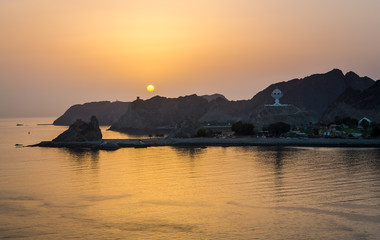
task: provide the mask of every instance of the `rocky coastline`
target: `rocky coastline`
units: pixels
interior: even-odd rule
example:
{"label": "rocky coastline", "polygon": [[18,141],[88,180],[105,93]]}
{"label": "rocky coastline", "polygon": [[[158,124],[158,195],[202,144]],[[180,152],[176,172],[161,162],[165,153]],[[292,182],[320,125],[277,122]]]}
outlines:
{"label": "rocky coastline", "polygon": [[103,139],[97,118],[92,116],[90,122],[87,123],[79,119],[73,123],[70,127],[56,138],[51,141],[44,141],[28,147],[49,147],[58,148],[81,149],[104,150],[116,150],[120,148],[141,148],[167,146],[180,147],[199,147],[203,148],[211,146],[219,146],[223,147],[236,146],[281,146],[310,147],[363,147],[380,148],[380,139],[360,139],[338,138],[329,138],[281,137],[268,137],[196,137],[196,131],[199,127],[196,122],[189,120],[182,124],[182,126],[174,131],[167,137],[136,139]]}
{"label": "rocky coastline", "polygon": [[248,137],[244,138],[166,138],[133,139],[106,139],[94,141],[78,142],[64,142],[44,141],[34,145],[30,145],[29,147],[47,147],[58,148],[81,149],[104,150],[116,150],[120,148],[141,148],[166,146],[179,147],[198,147],[202,148],[214,146],[224,147],[237,146],[268,146],[297,147],[349,147],[372,148],[380,148],[380,139],[351,139],[329,138],[257,138]]}

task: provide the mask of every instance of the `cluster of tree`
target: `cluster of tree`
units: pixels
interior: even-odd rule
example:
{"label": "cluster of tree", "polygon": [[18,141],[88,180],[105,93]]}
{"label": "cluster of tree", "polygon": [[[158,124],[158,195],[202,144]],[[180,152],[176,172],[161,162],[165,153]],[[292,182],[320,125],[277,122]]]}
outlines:
{"label": "cluster of tree", "polygon": [[200,128],[197,132],[196,137],[213,137],[215,134],[212,130],[204,128]]}
{"label": "cluster of tree", "polygon": [[279,122],[271,124],[265,129],[268,131],[270,135],[277,136],[277,137],[282,135],[290,131],[291,127],[289,124],[282,122]]}
{"label": "cluster of tree", "polygon": [[254,133],[254,125],[250,123],[247,123],[240,121],[233,124],[232,123],[231,129],[235,134],[236,135],[244,136],[253,135]]}
{"label": "cluster of tree", "polygon": [[338,125],[342,125],[343,124],[349,127],[350,128],[356,128],[358,125],[358,120],[354,118],[349,117],[345,117],[343,118],[339,116],[336,116],[334,120],[334,123]]}
{"label": "cluster of tree", "polygon": [[375,138],[379,138],[380,136],[380,124],[370,124],[374,126],[373,127],[371,133],[371,137]]}

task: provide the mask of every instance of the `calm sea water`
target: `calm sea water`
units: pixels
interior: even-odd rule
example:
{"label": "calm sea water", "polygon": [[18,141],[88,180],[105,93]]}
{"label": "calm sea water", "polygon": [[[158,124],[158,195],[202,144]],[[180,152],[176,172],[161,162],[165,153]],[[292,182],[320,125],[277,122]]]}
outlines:
{"label": "calm sea water", "polygon": [[[31,144],[54,138],[66,128],[39,124],[51,123],[54,119],[0,119],[0,238],[23,239],[261,239],[380,239],[380,149],[323,148],[227,147],[189,148],[155,147],[144,149],[120,149],[116,151],[78,151],[48,148],[16,148],[15,144]],[[105,138],[124,138],[129,136],[103,131]],[[25,125],[17,127],[17,122]]]}

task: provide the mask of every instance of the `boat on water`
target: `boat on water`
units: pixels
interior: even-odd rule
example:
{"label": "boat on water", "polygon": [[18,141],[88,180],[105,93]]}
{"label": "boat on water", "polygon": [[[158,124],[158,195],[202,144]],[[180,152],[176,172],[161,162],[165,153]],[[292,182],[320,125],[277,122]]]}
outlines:
{"label": "boat on water", "polygon": [[22,126],[24,125],[19,123],[17,124],[15,125],[17,126]]}

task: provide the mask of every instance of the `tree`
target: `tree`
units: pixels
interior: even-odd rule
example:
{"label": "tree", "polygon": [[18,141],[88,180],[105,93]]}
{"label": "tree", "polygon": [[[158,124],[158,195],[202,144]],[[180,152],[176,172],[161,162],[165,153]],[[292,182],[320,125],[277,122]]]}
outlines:
{"label": "tree", "polygon": [[339,116],[335,116],[334,121],[335,124],[340,125],[344,122],[343,121],[341,117]]}
{"label": "tree", "polygon": [[215,134],[214,133],[212,130],[203,128],[200,128],[197,132],[196,137],[211,137]]}
{"label": "tree", "polygon": [[334,120],[334,123],[338,125],[344,124],[350,127],[351,128],[356,128],[358,125],[358,120],[354,118],[349,117],[345,117],[343,118],[339,116],[336,116]]}
{"label": "tree", "polygon": [[268,129],[269,133],[275,136],[279,136],[290,131],[291,128],[289,124],[282,122],[276,122],[278,123],[274,123],[270,125],[269,125]]}
{"label": "tree", "polygon": [[358,125],[358,120],[354,118],[348,117],[346,117],[342,120],[343,124],[344,124],[350,127],[351,128],[356,128]]}
{"label": "tree", "polygon": [[238,122],[234,123],[231,128],[232,131],[235,132],[236,135],[250,135],[254,134],[253,128],[254,130],[254,125],[250,123],[244,123],[241,121]]}
{"label": "tree", "polygon": [[380,137],[380,127],[378,126],[377,126],[373,128],[371,132],[371,137],[376,138]]}

